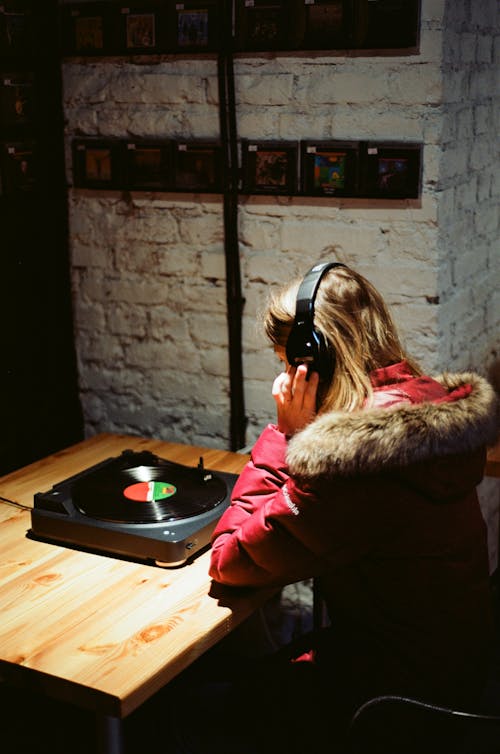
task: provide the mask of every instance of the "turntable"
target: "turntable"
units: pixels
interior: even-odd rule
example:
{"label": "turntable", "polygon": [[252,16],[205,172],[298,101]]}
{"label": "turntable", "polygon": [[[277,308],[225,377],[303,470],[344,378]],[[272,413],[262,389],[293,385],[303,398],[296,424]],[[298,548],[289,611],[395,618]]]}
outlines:
{"label": "turntable", "polygon": [[159,457],[148,451],[136,452],[126,449],[120,456],[109,458],[94,466],[53,486],[52,490],[35,493],[29,537],[70,547],[119,556],[135,560],[152,561],[161,566],[178,566],[207,546],[216,523],[229,503],[229,497],[238,475],[205,470],[202,457],[197,467],[188,467]]}

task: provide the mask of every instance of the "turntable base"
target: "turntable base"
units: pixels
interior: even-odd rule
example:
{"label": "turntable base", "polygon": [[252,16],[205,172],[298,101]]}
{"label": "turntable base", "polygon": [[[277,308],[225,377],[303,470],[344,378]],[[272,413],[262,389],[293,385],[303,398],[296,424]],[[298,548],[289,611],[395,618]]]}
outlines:
{"label": "turntable base", "polygon": [[70,547],[141,561],[152,561],[160,566],[169,567],[181,565],[208,546],[216,523],[229,503],[230,495],[238,475],[204,469],[203,458],[195,468],[181,465],[159,457],[148,451],[136,452],[126,450],[119,456],[110,458],[76,475],[57,484],[49,491],[35,493],[31,520],[30,537]]}

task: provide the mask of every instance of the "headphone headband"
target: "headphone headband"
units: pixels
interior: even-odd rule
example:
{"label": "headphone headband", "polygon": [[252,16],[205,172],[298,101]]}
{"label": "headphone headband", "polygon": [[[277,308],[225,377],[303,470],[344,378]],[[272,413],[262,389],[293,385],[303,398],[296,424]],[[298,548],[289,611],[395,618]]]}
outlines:
{"label": "headphone headband", "polygon": [[329,263],[319,263],[313,266],[305,275],[297,292],[295,319],[286,346],[287,361],[294,367],[302,363],[307,363],[311,371],[318,371],[321,379],[326,379],[331,375],[333,368],[332,355],[327,353],[321,333],[314,328],[314,304],[318,288],[323,277],[330,269],[337,267],[345,267],[343,263],[333,262]]}
{"label": "headphone headband", "polygon": [[318,288],[321,281],[326,272],[335,267],[346,267],[343,263],[320,263],[313,266],[305,275],[299,287],[297,295],[295,321],[304,317],[310,317],[312,325],[314,316],[314,304]]}

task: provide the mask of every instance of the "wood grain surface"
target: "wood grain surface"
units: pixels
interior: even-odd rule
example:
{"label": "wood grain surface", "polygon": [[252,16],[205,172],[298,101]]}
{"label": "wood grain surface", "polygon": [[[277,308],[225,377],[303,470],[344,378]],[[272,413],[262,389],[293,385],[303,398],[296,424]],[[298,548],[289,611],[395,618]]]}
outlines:
{"label": "wood grain surface", "polygon": [[[49,695],[107,715],[125,717],[176,675],[227,634],[271,596],[269,591],[235,590],[213,587],[207,573],[209,552],[203,553],[192,562],[176,568],[163,568],[75,550],[33,540],[26,536],[30,526],[30,512],[0,501],[0,676],[11,683],[42,691]],[[104,434],[92,438],[12,473],[0,479],[0,497],[31,507],[35,493],[49,490],[55,484],[125,449],[150,451],[169,460],[196,466],[201,455],[207,469],[239,473],[248,457],[222,450],[188,446],[128,436]]]}

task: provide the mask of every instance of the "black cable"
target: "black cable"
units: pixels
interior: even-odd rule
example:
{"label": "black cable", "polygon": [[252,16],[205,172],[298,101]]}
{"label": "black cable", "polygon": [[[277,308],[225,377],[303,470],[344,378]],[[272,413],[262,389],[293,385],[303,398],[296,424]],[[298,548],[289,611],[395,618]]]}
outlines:
{"label": "black cable", "polygon": [[0,496],[0,502],[9,505],[25,510],[31,511],[33,507],[25,505],[16,501]]}
{"label": "black cable", "polygon": [[246,445],[246,425],[243,385],[242,352],[242,317],[244,301],[241,291],[241,279],[238,234],[238,184],[239,180],[234,82],[232,30],[232,1],[226,0],[222,5],[222,36],[218,58],[219,114],[223,161],[224,240],[226,268],[226,286],[229,345],[230,391],[230,440],[231,450],[238,450]]}

